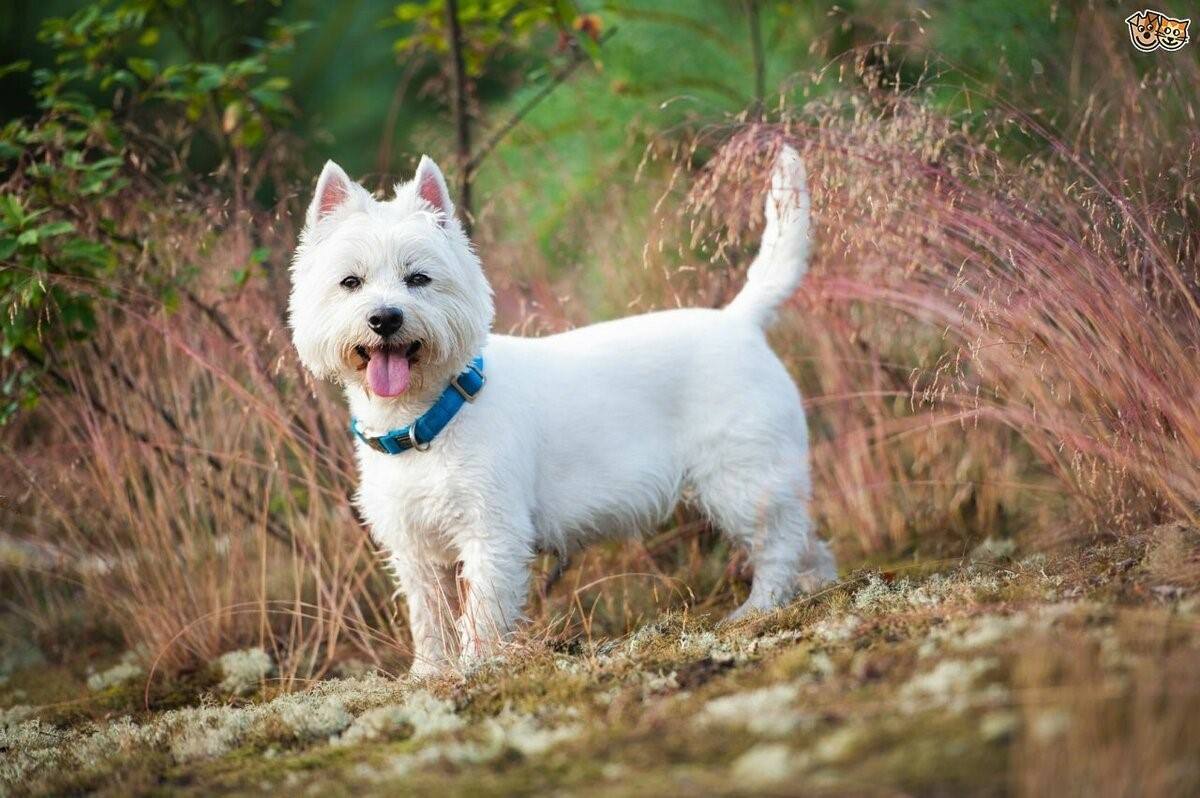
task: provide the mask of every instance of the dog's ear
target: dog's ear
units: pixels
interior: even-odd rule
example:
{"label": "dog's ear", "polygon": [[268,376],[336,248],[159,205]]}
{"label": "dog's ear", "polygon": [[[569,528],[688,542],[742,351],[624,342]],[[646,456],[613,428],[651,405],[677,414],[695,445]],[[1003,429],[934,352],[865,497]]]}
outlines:
{"label": "dog's ear", "polygon": [[443,226],[453,217],[454,207],[450,199],[448,191],[444,177],[440,169],[432,159],[423,155],[415,173],[414,182],[418,197],[432,206],[434,210],[440,214],[440,221]]}
{"label": "dog's ear", "polygon": [[306,220],[309,227],[314,225],[348,203],[358,202],[359,187],[354,184],[343,169],[330,159],[325,165],[318,179],[314,197],[308,209]]}

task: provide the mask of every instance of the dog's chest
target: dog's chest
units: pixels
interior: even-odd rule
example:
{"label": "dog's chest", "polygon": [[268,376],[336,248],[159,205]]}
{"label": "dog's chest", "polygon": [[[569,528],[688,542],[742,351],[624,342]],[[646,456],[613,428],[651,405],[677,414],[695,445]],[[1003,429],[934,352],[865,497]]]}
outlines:
{"label": "dog's chest", "polygon": [[416,550],[436,560],[451,561],[457,558],[463,538],[479,528],[482,499],[478,487],[464,471],[445,459],[428,453],[409,453],[393,456],[371,454],[360,458],[360,480],[358,504],[374,535],[381,544],[392,549]]}

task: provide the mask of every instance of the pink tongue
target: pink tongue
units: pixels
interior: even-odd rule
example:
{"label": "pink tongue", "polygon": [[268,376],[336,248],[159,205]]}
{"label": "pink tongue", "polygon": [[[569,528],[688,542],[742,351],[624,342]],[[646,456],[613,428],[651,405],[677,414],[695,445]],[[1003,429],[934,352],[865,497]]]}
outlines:
{"label": "pink tongue", "polygon": [[403,393],[408,389],[410,378],[410,363],[401,351],[388,348],[376,350],[372,353],[367,365],[367,378],[370,389],[380,397],[394,397]]}

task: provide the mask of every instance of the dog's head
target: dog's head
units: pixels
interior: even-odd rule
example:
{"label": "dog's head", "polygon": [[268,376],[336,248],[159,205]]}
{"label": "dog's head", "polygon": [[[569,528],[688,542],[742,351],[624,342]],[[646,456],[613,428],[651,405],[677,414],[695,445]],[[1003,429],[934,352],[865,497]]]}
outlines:
{"label": "dog's head", "polygon": [[441,171],[431,159],[423,157],[412,181],[398,185],[391,201],[377,201],[333,162],[327,163],[320,176],[293,261],[289,314],[295,346],[304,364],[316,377],[362,387],[373,397],[398,400],[439,390],[479,352],[495,314],[490,286],[457,218]]}
{"label": "dog's head", "polygon": [[1135,47],[1142,52],[1149,52],[1159,48],[1159,16],[1153,11],[1142,11],[1130,15],[1124,20],[1128,23],[1131,40]]}

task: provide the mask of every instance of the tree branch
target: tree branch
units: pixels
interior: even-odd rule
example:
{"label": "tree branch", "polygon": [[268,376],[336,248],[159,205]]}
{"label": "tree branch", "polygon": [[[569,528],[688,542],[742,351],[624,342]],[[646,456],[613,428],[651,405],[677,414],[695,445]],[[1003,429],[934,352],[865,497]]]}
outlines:
{"label": "tree branch", "polygon": [[[493,132],[485,142],[466,164],[466,172],[473,175],[482,163],[512,130],[557,88],[565,82],[577,68],[587,61],[586,53],[576,46],[570,62],[557,73]],[[601,46],[615,34],[617,29],[613,28],[604,33],[597,42],[597,46]]]}
{"label": "tree branch", "polygon": [[468,111],[467,80],[463,56],[463,40],[457,0],[445,0],[447,42],[451,57],[451,76],[454,92],[452,108],[455,130],[460,183],[457,200],[462,213],[462,220],[466,231],[470,233],[472,208],[471,187],[471,174],[467,166],[470,159],[470,121]]}
{"label": "tree branch", "polygon": [[747,8],[755,77],[754,101],[755,105],[754,114],[757,119],[761,119],[765,108],[766,76],[765,54],[762,35],[759,0],[745,0]]}

